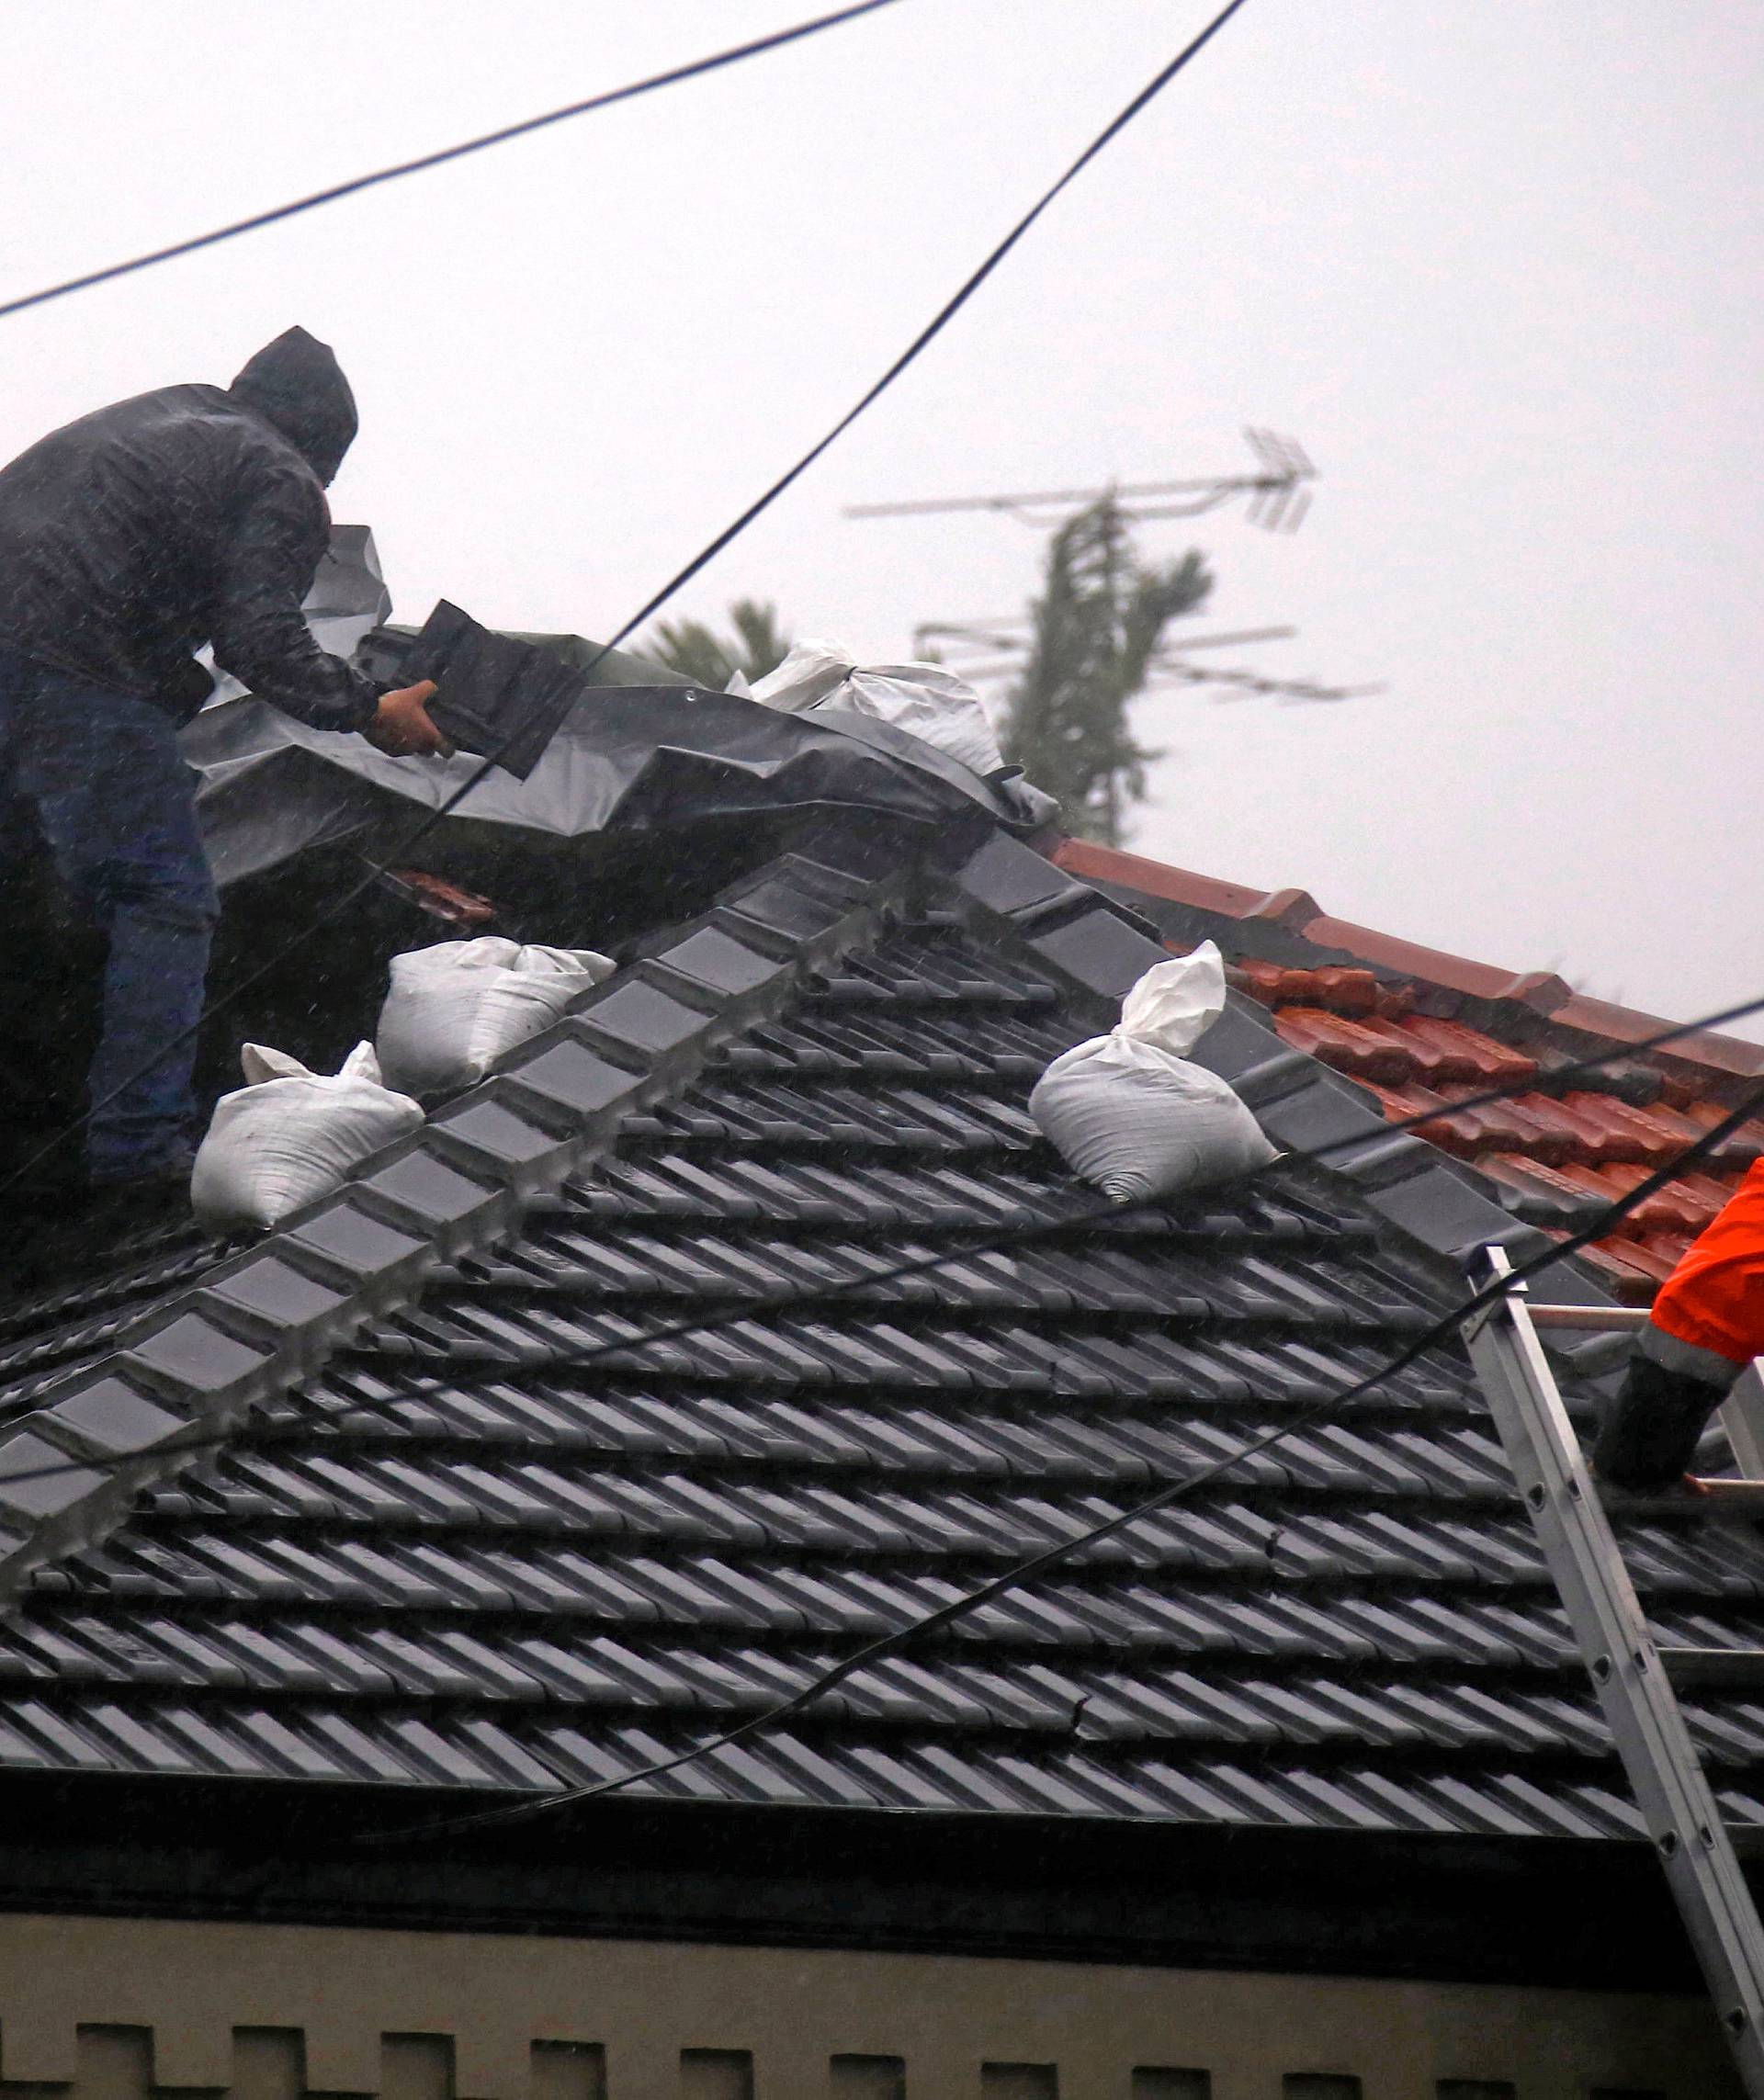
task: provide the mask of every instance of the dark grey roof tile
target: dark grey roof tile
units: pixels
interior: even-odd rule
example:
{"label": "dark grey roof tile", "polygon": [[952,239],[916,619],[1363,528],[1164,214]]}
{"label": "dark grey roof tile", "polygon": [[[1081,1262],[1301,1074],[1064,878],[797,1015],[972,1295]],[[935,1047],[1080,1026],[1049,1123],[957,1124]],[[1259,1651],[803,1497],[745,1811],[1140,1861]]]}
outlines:
{"label": "dark grey roof tile", "polygon": [[1511,1806],[1532,1827],[1550,1834],[1578,1837],[1601,1837],[1634,1835],[1638,1823],[1629,1804],[1617,1802],[1607,1791],[1584,1788],[1547,1789],[1530,1782],[1521,1774],[1504,1772],[1495,1774],[1489,1782],[1492,1790]]}
{"label": "dark grey roof tile", "polygon": [[217,1725],[192,1708],[162,1707],[156,1718],[173,1742],[187,1751],[199,1769],[233,1778],[247,1778],[262,1775],[264,1760],[234,1737],[232,1732]]}
{"label": "dark grey roof tile", "polygon": [[1426,1790],[1457,1814],[1460,1829],[1508,1836],[1520,1836],[1538,1828],[1537,1814],[1525,1812],[1528,1805],[1503,1799],[1503,1790],[1480,1778],[1473,1781],[1452,1775],[1440,1775],[1426,1782]]}
{"label": "dark grey roof tile", "polygon": [[1371,1830],[1387,1827],[1389,1819],[1388,1803],[1363,1789],[1350,1783],[1347,1776],[1334,1777],[1297,1771],[1286,1775],[1286,1785],[1299,1795],[1313,1800],[1323,1812],[1324,1820],[1334,1826]]}
{"label": "dark grey roof tile", "polygon": [[1374,1825],[1440,1835],[1453,1833],[1461,1827],[1456,1819],[1446,1814],[1438,1803],[1428,1800],[1420,1790],[1375,1768],[1363,1767],[1340,1772],[1340,1783]]}
{"label": "dark grey roof tile", "polygon": [[640,1625],[660,1620],[663,1613],[629,1563],[569,1551],[534,1552],[530,1548],[519,1555],[505,1553],[486,1555],[486,1564],[492,1572],[502,1574],[515,1598],[557,1614]]}
{"label": "dark grey roof tile", "polygon": [[99,1744],[110,1746],[127,1770],[186,1775],[201,1767],[190,1748],[159,1727],[153,1725],[117,1702],[103,1700],[82,1707],[83,1725]]}
{"label": "dark grey roof tile", "polygon": [[1317,1827],[1325,1822],[1317,1805],[1277,1784],[1279,1774],[1270,1766],[1257,1771],[1215,1759],[1198,1760],[1194,1771],[1223,1800],[1226,1819],[1300,1827]]}
{"label": "dark grey roof tile", "polygon": [[395,1744],[406,1753],[413,1776],[445,1784],[481,1787],[507,1783],[509,1775],[478,1744],[471,1744],[451,1730],[445,1732],[418,1716],[400,1716],[390,1720],[386,1732]]}

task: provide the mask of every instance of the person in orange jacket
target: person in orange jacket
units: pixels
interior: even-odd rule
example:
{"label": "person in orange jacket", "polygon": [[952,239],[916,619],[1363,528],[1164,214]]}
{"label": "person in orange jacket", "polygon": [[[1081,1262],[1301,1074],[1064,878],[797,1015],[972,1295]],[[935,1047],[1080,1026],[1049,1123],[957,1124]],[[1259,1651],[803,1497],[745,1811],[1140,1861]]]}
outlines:
{"label": "person in orange jacket", "polygon": [[1593,1451],[1593,1467],[1600,1479],[1621,1489],[1649,1493],[1673,1485],[1686,1473],[1709,1420],[1747,1363],[1764,1353],[1764,1161],[1763,1157],[1752,1165],[1736,1192],[1684,1255],[1656,1299],[1648,1324],[1640,1334],[1623,1385],[1602,1422]]}

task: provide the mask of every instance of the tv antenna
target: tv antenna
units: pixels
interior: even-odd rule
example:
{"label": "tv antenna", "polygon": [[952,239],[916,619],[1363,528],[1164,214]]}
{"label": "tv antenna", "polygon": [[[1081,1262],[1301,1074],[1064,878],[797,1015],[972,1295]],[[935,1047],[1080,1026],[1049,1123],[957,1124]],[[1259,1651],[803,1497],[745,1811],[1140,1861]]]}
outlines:
{"label": "tv antenna", "polygon": [[[1193,652],[1294,638],[1299,630],[1291,627],[1272,627],[1171,639],[1154,653],[1144,689],[1148,693],[1176,686],[1211,685],[1221,689],[1216,698],[1268,696],[1290,705],[1334,703],[1385,691],[1383,684],[1345,687],[1329,685],[1310,678],[1278,678],[1240,667],[1224,667],[1190,661]],[[949,669],[972,684],[980,685],[1017,675],[1028,656],[1034,636],[1030,616],[1023,615],[963,622],[926,622],[915,627],[913,645],[916,657],[933,649]]]}
{"label": "tv antenna", "polygon": [[1136,522],[1199,516],[1245,497],[1247,521],[1270,531],[1295,532],[1302,523],[1312,501],[1308,484],[1318,478],[1318,470],[1296,441],[1252,427],[1244,433],[1258,466],[1252,473],[1101,487],[911,500],[847,506],[844,516],[858,519],[976,512],[1003,514],[1036,529],[1047,530],[1106,497],[1114,497],[1125,517]]}

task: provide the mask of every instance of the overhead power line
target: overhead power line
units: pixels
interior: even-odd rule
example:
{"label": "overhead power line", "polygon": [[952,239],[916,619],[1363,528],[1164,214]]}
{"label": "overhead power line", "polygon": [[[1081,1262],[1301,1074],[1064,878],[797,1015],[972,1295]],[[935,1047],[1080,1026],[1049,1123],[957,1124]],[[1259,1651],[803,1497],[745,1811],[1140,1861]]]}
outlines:
{"label": "overhead power line", "polygon": [[224,225],[0,303],[0,319],[198,252],[365,191],[490,149],[511,141],[777,49],[895,4],[895,0],[857,0],[854,5],[707,57],[437,150],[344,181]]}
{"label": "overhead power line", "polygon": [[849,411],[754,502],[708,544],[638,612],[608,646],[616,646],[650,617],[805,473],[922,354],[989,278],[1066,188],[1138,116],[1245,4],[1245,0],[1229,0],[1229,4],[1128,102],[1029,209]]}
{"label": "overhead power line", "polygon": [[[1064,190],[1142,112],[1246,2],[1233,0],[1126,104],[1020,219],[877,378],[831,428],[628,619],[581,669],[589,676],[603,659],[645,623],[790,488],[934,341]],[[201,1020],[156,1049],[144,1064],[39,1147],[0,1184],[2,1197],[89,1123],[95,1113],[144,1077],[169,1051],[196,1037],[203,1025],[274,972],[317,932],[336,921],[376,886],[454,812],[496,766],[506,744],[491,753],[382,860],[309,920],[282,946],[207,1005]]]}

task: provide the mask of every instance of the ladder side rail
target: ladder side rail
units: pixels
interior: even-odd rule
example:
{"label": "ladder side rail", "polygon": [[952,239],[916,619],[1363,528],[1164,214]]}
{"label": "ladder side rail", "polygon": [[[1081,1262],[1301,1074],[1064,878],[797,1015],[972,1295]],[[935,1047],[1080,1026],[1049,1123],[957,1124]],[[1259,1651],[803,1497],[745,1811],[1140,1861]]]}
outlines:
{"label": "ladder side rail", "polygon": [[1736,1457],[1741,1475],[1753,1479],[1764,1479],[1764,1376],[1760,1376],[1759,1361],[1754,1359],[1732,1388],[1720,1411],[1721,1424]]}
{"label": "ladder side rail", "polygon": [[1664,1867],[1748,2095],[1764,2100],[1764,1928],[1590,1477],[1558,1390],[1521,1298],[1515,1293],[1465,1322],[1465,1340],[1582,1656],[1586,1661],[1657,1855]]}

